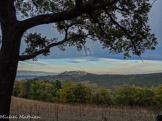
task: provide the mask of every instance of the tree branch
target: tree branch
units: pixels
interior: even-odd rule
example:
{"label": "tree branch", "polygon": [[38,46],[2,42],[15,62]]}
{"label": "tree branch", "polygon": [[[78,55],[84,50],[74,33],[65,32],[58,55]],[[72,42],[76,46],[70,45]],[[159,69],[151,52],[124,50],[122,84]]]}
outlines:
{"label": "tree branch", "polygon": [[2,22],[6,21],[11,23],[13,20],[14,22],[12,23],[16,22],[17,22],[16,15],[16,11],[14,5],[14,1],[12,0],[0,0],[0,22]]}
{"label": "tree branch", "polygon": [[[120,0],[112,0],[112,1],[105,3],[103,3],[98,5],[92,4],[94,5],[89,5],[88,3],[82,6],[82,9],[78,9],[77,7],[73,8],[70,10],[60,12],[56,13],[50,14],[39,15],[25,20],[20,22],[20,27],[26,31],[26,30],[35,26],[43,24],[47,24],[55,22],[61,22],[59,21],[69,20],[73,18],[75,18],[83,14],[91,13],[93,11],[97,10],[102,9],[107,6],[110,6],[117,3]],[[80,0],[76,0],[76,2],[78,1]],[[80,5],[79,3],[76,4]]]}
{"label": "tree branch", "polygon": [[36,7],[37,9],[38,6],[36,2],[34,1],[36,0],[32,0],[33,5],[37,6]]}
{"label": "tree branch", "polygon": [[104,33],[107,37],[107,34],[103,29],[101,24],[97,18],[95,19],[92,13],[89,14],[90,18],[92,18],[93,21],[98,24],[99,28],[103,34]]}
{"label": "tree branch", "polygon": [[43,49],[40,50],[33,53],[29,55],[23,55],[19,56],[19,61],[22,61],[31,59],[41,54],[48,52],[50,52],[50,48],[54,47],[55,46],[61,45],[68,41],[73,40],[71,39],[82,37],[86,37],[82,35],[76,35],[69,38],[67,36],[68,32],[67,34],[67,31],[65,31],[65,37],[62,41],[50,44]]}
{"label": "tree branch", "polygon": [[132,39],[133,37],[129,34],[125,28],[121,26],[118,22],[114,20],[110,13],[108,12],[106,8],[105,7],[105,12],[109,17],[111,21],[115,24],[127,35],[131,42],[136,53],[137,51],[137,49],[135,44]]}
{"label": "tree branch", "polygon": [[83,5],[83,0],[75,0],[76,8],[81,9]]}

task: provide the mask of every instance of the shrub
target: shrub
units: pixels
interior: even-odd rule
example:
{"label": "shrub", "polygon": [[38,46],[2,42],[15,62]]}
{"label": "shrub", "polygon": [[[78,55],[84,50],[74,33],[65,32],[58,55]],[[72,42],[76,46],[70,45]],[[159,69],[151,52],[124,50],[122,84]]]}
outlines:
{"label": "shrub", "polygon": [[101,88],[100,88],[97,90],[93,96],[93,100],[92,98],[93,102],[92,100],[93,104],[102,105],[108,105],[112,104],[112,100],[110,94],[110,92],[103,87]]}

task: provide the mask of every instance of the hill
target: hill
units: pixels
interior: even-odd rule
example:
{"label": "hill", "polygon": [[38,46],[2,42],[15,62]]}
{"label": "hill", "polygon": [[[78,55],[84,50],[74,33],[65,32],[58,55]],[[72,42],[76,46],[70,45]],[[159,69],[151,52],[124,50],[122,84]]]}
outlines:
{"label": "hill", "polygon": [[105,74],[101,75],[89,73],[81,71],[71,71],[69,72],[64,72],[60,74],[56,75],[51,75],[38,77],[39,80],[59,80],[64,81],[68,79],[73,81],[74,83],[81,82],[92,84],[94,86],[98,87],[103,86],[107,88],[112,88],[114,86],[126,84],[134,85],[143,87],[144,86],[150,87],[153,86],[159,86],[157,85],[162,84],[162,73],[143,74],[131,75],[115,75]]}

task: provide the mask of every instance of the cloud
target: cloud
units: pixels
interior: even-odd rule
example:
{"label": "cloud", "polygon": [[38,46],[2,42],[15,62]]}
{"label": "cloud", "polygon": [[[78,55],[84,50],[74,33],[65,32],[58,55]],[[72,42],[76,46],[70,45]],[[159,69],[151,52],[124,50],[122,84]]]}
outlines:
{"label": "cloud", "polygon": [[79,57],[81,58],[77,57],[79,58],[70,58],[64,59],[67,61],[65,62],[72,63],[77,63],[90,62],[96,62],[102,60],[100,58],[90,57]]}
{"label": "cloud", "polygon": [[27,61],[20,62],[18,63],[24,64],[33,65],[46,66],[47,66],[47,63],[40,62],[38,61],[27,60]]}
{"label": "cloud", "polygon": [[143,60],[145,61],[137,60],[125,60],[108,58],[104,58],[88,57],[89,58],[86,57],[82,58],[77,58],[59,59],[39,59],[39,61],[37,62],[30,61],[26,62],[19,63],[19,70],[41,71],[50,72],[54,72],[73,71],[78,71],[78,70],[82,71],[86,71],[92,73],[100,73],[121,74],[136,74],[145,73],[158,72],[162,72],[162,61],[152,60]]}
{"label": "cloud", "polygon": [[100,61],[105,62],[109,62],[114,61],[112,62],[119,60],[117,59],[106,58],[94,57],[79,57],[81,58],[78,57],[76,58],[66,58],[65,60],[70,63],[77,63],[90,62],[102,62]]}
{"label": "cloud", "polygon": [[82,63],[80,61],[74,60],[67,60],[67,62],[72,63]]}

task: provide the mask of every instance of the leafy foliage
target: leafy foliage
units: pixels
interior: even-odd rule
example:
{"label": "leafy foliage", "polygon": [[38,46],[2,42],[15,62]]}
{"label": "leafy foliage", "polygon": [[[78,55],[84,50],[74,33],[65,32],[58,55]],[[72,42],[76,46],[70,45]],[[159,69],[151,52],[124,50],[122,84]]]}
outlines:
{"label": "leafy foliage", "polygon": [[114,103],[118,105],[128,105],[132,106],[134,105],[143,106],[147,106],[151,105],[149,106],[153,105],[154,94],[153,90],[150,89],[145,87],[143,88],[133,86],[125,85],[124,86],[116,88],[115,89],[113,92]]}
{"label": "leafy foliage", "polygon": [[72,103],[86,104],[105,105],[112,105],[133,106],[154,106],[159,108],[159,110],[162,106],[162,92],[162,87],[160,84],[157,88],[153,87],[149,88],[145,87],[141,88],[142,87],[126,85],[115,87],[111,90],[107,90],[106,88],[102,87],[97,89],[97,90],[88,85],[83,83],[79,83],[75,84],[70,81],[71,80],[67,80],[62,84],[60,80],[52,81],[39,81],[36,79],[32,79],[34,80],[20,81],[16,81],[14,87],[13,94],[14,96],[21,97],[29,99],[38,100],[48,102]]}
{"label": "leafy foliage", "polygon": [[155,89],[154,92],[155,90],[155,95],[154,100],[155,98],[155,103],[160,107],[162,107],[162,85],[159,85],[158,88]]}
{"label": "leafy foliage", "polygon": [[92,99],[92,101],[94,104],[101,105],[108,105],[112,104],[112,100],[111,97],[110,92],[103,87],[98,89],[97,90]]}
{"label": "leafy foliage", "polygon": [[60,91],[60,98],[61,102],[69,102],[73,100],[74,100],[74,96],[72,92],[73,90],[72,89],[74,88],[74,84],[69,80],[66,80],[63,86],[62,85],[62,89]]}
{"label": "leafy foliage", "polygon": [[[69,12],[76,11],[73,13],[75,17],[65,19],[58,21],[54,22],[50,21],[50,23],[54,23],[54,27],[59,33],[64,35],[66,39],[70,38],[74,36],[78,36],[60,44],[59,47],[63,51],[67,45],[72,46],[76,46],[79,50],[83,49],[88,50],[88,49],[85,45],[87,39],[91,39],[91,40],[95,41],[99,40],[102,44],[104,48],[109,48],[111,53],[124,53],[124,57],[131,57],[132,54],[140,56],[146,49],[154,50],[157,43],[156,39],[154,34],[152,34],[149,25],[147,25],[148,21],[148,13],[152,6],[150,0],[118,0],[114,1],[114,3],[110,0],[101,0],[103,1],[95,0],[65,0],[67,1],[61,0],[16,0],[15,4],[17,13],[18,13],[24,17],[30,18],[42,15],[47,15],[52,18],[52,14],[57,14],[64,13],[65,16]],[[50,43],[52,39],[48,40],[40,35],[32,34],[28,34],[29,37],[26,36],[27,41],[26,42],[28,46],[25,53],[30,55],[31,52],[38,51],[45,48],[48,45],[45,43]],[[75,16],[75,12],[82,13],[77,16]],[[47,55],[48,54],[43,52],[39,54]],[[33,37],[34,39],[34,44],[33,41]],[[37,48],[41,48],[38,50]]]}

